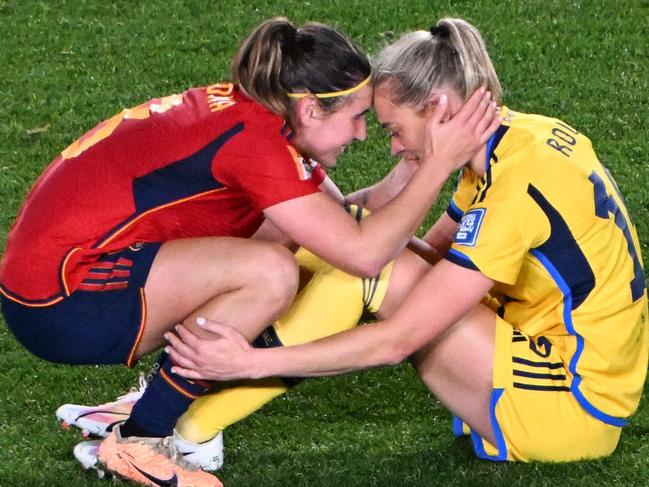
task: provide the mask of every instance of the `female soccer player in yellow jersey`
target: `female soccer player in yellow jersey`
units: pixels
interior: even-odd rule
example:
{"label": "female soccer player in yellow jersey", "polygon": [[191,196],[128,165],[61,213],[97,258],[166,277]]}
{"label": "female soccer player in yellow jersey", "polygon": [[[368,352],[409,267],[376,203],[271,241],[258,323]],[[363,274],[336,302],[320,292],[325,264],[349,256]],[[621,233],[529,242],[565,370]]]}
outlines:
{"label": "female soccer player in yellow jersey", "polygon": [[[215,336],[201,342],[184,326],[178,327],[178,336],[167,334],[176,371],[187,378],[223,379],[328,375],[399,362],[411,356],[425,384],[454,415],[454,433],[471,435],[476,453],[483,459],[561,461],[608,456],[616,448],[622,428],[637,408],[646,374],[648,343],[646,290],[637,236],[617,185],[593,151],[590,140],[561,120],[516,112],[502,106],[503,125],[472,157],[464,169],[447,211],[424,237],[445,257],[416,278],[417,283],[396,308],[385,313],[383,320],[306,344],[281,348],[254,349],[233,328],[201,318],[198,323]],[[412,32],[385,49],[376,60],[374,104],[380,123],[390,132],[393,153],[404,157],[390,178],[363,193],[369,203],[386,201],[424,159],[426,126],[438,102],[448,99],[448,116],[453,116],[476,87],[485,86],[499,99],[500,84],[478,30],[462,19],[441,19],[431,31]],[[393,272],[409,264],[396,260]],[[391,283],[387,293],[398,293]]]}

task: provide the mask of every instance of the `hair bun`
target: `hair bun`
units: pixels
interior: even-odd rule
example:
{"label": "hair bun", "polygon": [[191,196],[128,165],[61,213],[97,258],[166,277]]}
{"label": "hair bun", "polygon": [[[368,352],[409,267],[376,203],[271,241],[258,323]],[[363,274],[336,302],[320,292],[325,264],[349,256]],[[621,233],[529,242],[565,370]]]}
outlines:
{"label": "hair bun", "polygon": [[442,39],[446,39],[450,37],[450,31],[447,25],[445,24],[438,24],[438,25],[431,27],[430,32],[433,37],[437,37]]}

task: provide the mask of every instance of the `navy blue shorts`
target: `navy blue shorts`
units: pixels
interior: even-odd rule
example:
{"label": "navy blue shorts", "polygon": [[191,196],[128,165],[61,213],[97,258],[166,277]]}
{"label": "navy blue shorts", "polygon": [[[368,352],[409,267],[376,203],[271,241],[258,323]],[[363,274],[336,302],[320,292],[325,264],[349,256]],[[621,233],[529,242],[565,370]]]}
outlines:
{"label": "navy blue shorts", "polygon": [[104,255],[94,266],[79,288],[70,295],[52,306],[42,307],[30,307],[11,300],[2,295],[2,311],[9,328],[21,344],[36,356],[52,362],[70,364],[125,364],[132,367],[135,363],[135,352],[143,332],[146,316],[146,304],[144,294],[144,286],[154,259],[160,247],[161,243],[151,243],[130,247],[121,251]]}

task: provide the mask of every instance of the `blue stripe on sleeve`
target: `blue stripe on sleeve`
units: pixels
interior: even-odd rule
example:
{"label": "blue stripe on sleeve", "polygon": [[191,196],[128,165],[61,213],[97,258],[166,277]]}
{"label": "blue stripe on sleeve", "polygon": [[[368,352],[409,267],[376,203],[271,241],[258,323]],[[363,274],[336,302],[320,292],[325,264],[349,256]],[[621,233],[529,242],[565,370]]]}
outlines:
{"label": "blue stripe on sleeve", "polygon": [[470,269],[479,271],[479,269],[471,260],[471,259],[462,253],[456,250],[451,248],[444,257],[447,260],[453,263],[462,267]]}
{"label": "blue stripe on sleeve", "polygon": [[447,208],[446,211],[450,218],[456,222],[459,223],[464,213],[457,206],[452,199],[451,199]]}

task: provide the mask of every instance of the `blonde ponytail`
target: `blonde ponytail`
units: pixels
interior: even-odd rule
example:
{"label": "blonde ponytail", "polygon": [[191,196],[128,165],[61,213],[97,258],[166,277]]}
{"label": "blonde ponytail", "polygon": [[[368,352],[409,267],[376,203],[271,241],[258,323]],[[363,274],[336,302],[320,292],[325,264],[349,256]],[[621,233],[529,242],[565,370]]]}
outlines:
{"label": "blonde ponytail", "polygon": [[421,107],[428,101],[431,91],[447,85],[465,100],[479,87],[483,86],[491,91],[493,99],[501,103],[502,92],[500,83],[481,36],[477,29],[465,20],[452,18],[441,19],[430,31],[418,31],[407,34],[381,52],[375,64],[374,83],[375,87],[386,81],[391,83],[393,102],[400,104],[406,104],[413,107]]}

